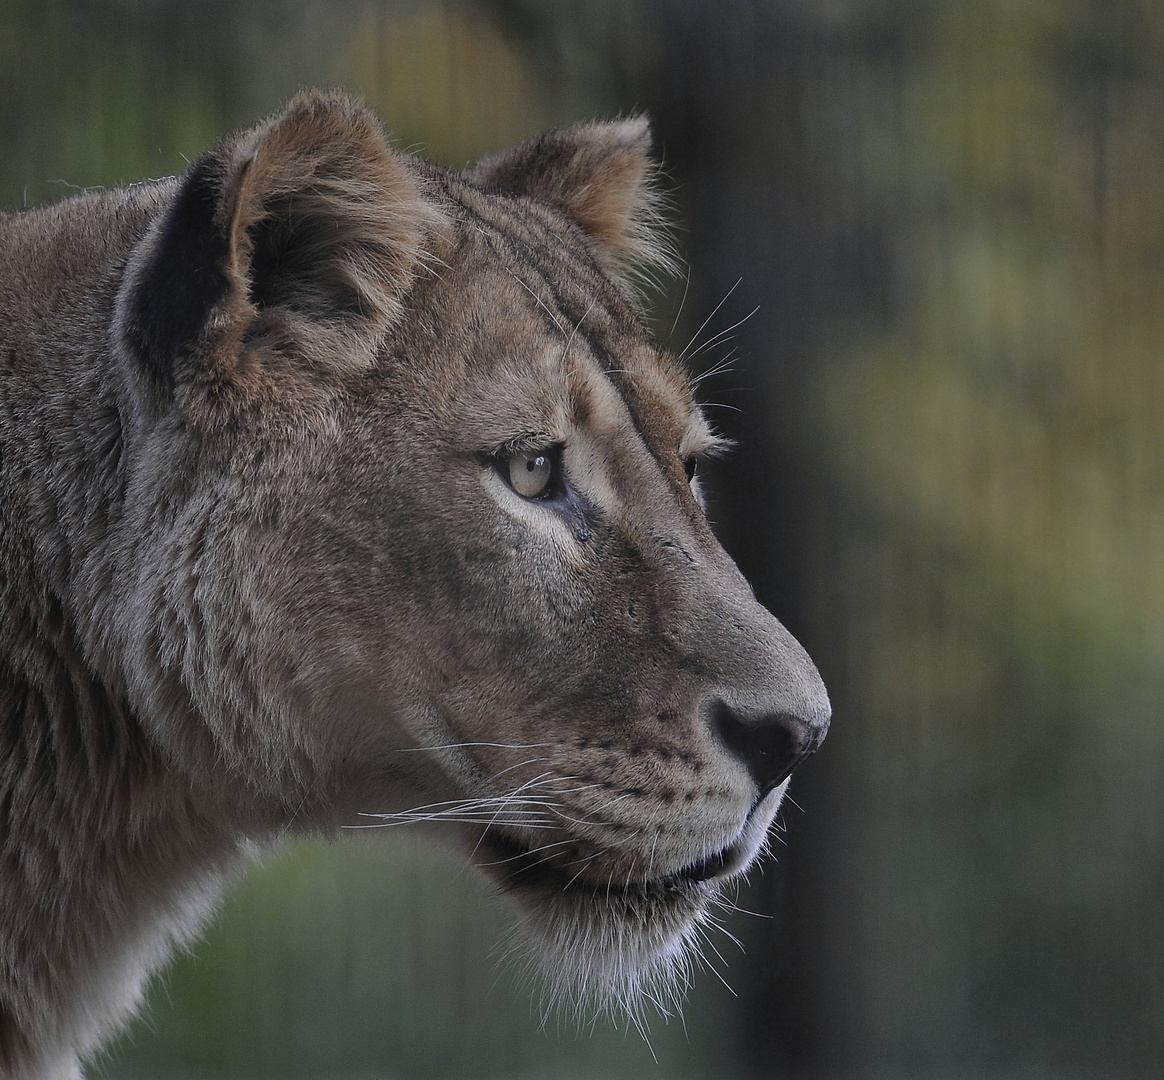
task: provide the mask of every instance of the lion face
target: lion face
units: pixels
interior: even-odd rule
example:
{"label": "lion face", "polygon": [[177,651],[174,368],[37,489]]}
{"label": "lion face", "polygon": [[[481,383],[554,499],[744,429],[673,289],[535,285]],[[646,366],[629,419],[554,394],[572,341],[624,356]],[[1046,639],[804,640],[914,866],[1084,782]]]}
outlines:
{"label": "lion face", "polygon": [[[119,304],[120,335],[142,404],[140,429],[128,434],[142,465],[132,476],[120,588],[138,617],[116,647],[129,659],[131,697],[204,798],[228,801],[260,828],[407,820],[448,822],[468,857],[516,900],[532,942],[563,990],[608,1003],[681,966],[686,946],[719,887],[758,857],[794,766],[825,737],[830,709],[820,677],[802,648],[761,605],[713,535],[701,508],[695,466],[719,447],[679,367],[650,340],[621,277],[620,260],[652,252],[638,227],[646,202],[647,129],[637,121],[558,132],[456,176],[391,154],[367,114],[333,98],[306,98],[281,117],[199,161],[134,258]],[[197,287],[163,297],[179,267],[203,259]],[[188,304],[188,315],[158,330],[166,303]]]}

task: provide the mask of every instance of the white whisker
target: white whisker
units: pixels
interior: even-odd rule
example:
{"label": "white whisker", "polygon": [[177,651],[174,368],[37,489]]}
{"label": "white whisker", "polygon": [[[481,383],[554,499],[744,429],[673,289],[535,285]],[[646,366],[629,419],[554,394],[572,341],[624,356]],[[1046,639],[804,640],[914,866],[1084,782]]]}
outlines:
{"label": "white whisker", "polygon": [[696,356],[712,347],[750,319],[761,309],[759,304],[747,314],[728,327],[714,335],[698,347],[686,354],[688,358]]}
{"label": "white whisker", "polygon": [[544,302],[513,270],[506,268],[509,273],[535,301],[538,306],[544,311],[557,328],[567,342],[569,342],[570,338],[559,320]]}
{"label": "white whisker", "polygon": [[699,336],[730,297],[743,280],[741,276],[736,282],[728,291],[701,325],[689,343],[679,355],[678,359],[681,361],[685,359],[689,352],[695,345],[698,340]]}
{"label": "white whisker", "polygon": [[552,743],[539,743],[517,744],[494,742],[472,741],[428,746],[404,747],[396,748],[395,752],[402,753],[438,751],[476,747],[507,749],[522,749],[543,748],[556,745]]}
{"label": "white whisker", "polygon": [[688,266],[685,277],[685,284],[683,293],[671,328],[668,335],[668,342],[670,342],[673,338],[687,298],[691,280],[691,273],[690,266]]}

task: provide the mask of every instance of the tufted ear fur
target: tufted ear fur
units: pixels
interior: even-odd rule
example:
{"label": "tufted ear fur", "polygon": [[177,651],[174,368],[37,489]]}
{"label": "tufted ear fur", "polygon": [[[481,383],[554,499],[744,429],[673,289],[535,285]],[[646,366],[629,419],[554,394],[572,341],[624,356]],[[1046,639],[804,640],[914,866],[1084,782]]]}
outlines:
{"label": "tufted ear fur", "polygon": [[171,391],[176,382],[197,378],[219,385],[242,379],[247,360],[288,353],[321,368],[369,363],[382,336],[398,317],[422,255],[426,229],[436,223],[438,213],[422,200],[416,181],[389,147],[376,119],[366,108],[337,94],[300,94],[283,113],[213,149],[197,160],[181,180],[173,198],[134,253],[118,298],[117,326],[122,342],[142,360],[158,386]]}
{"label": "tufted ear fur", "polygon": [[549,204],[574,220],[594,241],[596,253],[604,269],[618,277],[639,276],[651,280],[654,274],[675,272],[676,263],[664,225],[661,197],[652,185],[654,167],[650,156],[651,138],[648,118],[641,116],[615,122],[583,124],[547,133],[480,162],[466,170],[466,178],[486,189],[529,197]]}

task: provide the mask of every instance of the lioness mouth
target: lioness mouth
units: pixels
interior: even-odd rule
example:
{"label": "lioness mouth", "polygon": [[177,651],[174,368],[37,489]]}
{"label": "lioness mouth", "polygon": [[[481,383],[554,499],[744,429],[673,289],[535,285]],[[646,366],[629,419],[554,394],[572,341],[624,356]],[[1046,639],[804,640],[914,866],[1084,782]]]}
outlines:
{"label": "lioness mouth", "polygon": [[739,843],[732,845],[713,855],[682,869],[671,876],[672,879],[695,883],[717,878],[738,868],[744,857]]}
{"label": "lioness mouth", "polygon": [[477,852],[487,851],[489,857],[481,862],[482,866],[494,872],[506,888],[519,889],[589,892],[602,895],[647,896],[654,898],[676,893],[687,894],[709,882],[728,876],[740,868],[747,860],[745,845],[739,840],[716,853],[663,876],[619,881],[615,875],[608,881],[596,881],[570,865],[560,865],[511,836],[490,827],[480,841]]}

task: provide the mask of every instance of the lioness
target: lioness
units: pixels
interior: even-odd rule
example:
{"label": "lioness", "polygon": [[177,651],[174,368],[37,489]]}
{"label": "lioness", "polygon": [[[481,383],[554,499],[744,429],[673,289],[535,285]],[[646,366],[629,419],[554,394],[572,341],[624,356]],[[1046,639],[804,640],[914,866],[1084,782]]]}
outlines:
{"label": "lioness", "polygon": [[373,115],[340,95],[302,94],[281,114],[205,153],[182,177],[89,194],[0,220],[0,1076],[12,1079],[78,1077],[80,1060],[131,1012],[149,972],[198,925],[249,851],[289,833],[326,833],[376,814],[445,818],[466,855],[515,899],[530,940],[566,993],[624,1002],[678,966],[710,900],[759,854],[794,766],[822,741],[831,711],[821,679],[803,649],[757,601],[701,512],[695,465],[718,446],[677,363],[659,352],[635,310],[628,268],[666,258],[652,224],[648,125],[641,118],[555,131],[456,174],[390,150]]}

